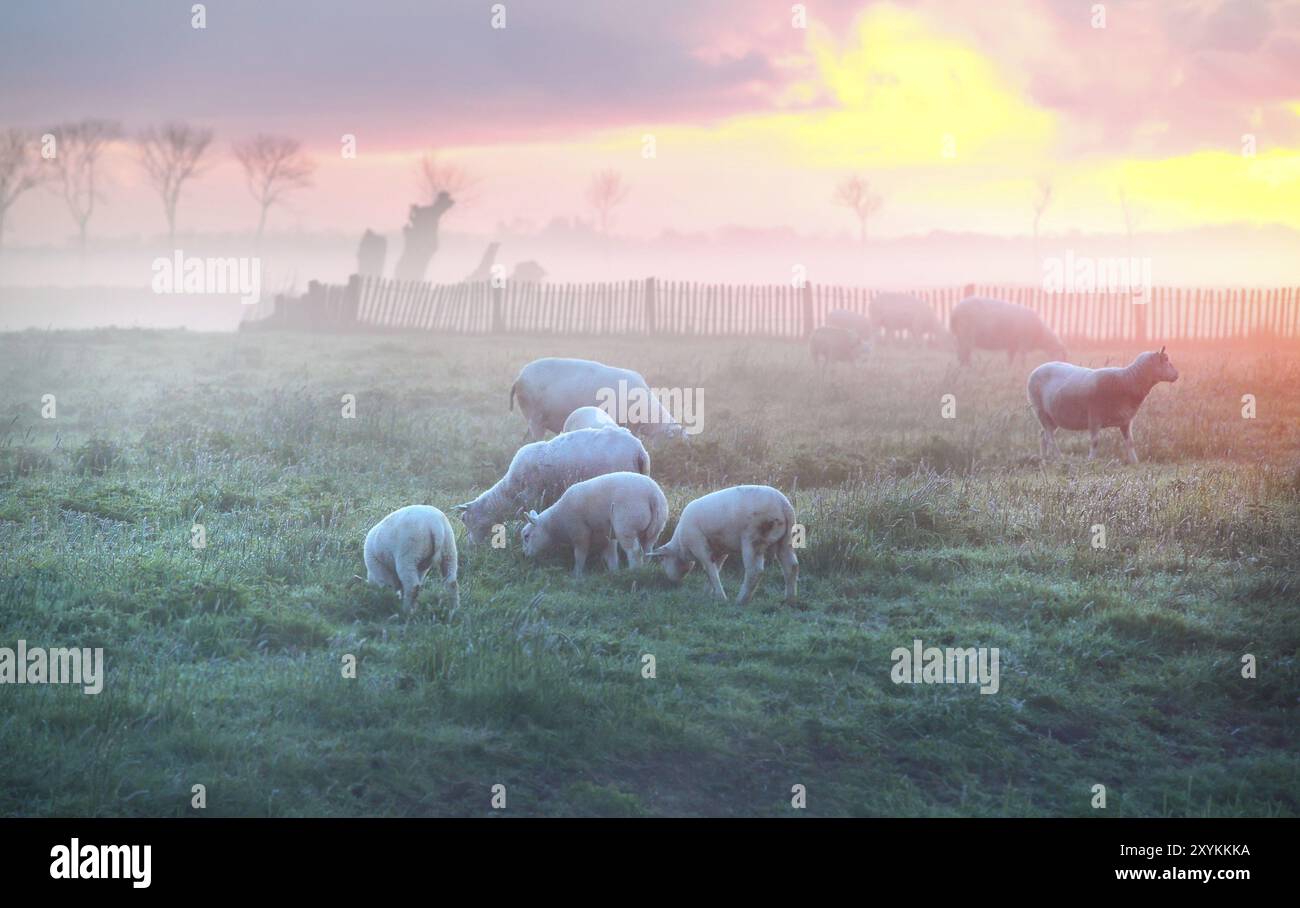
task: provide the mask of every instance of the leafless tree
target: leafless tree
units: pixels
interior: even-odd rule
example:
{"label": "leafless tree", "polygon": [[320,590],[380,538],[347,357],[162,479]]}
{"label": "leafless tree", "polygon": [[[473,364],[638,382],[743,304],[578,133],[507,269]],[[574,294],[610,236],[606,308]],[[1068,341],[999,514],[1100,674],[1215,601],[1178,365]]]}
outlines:
{"label": "leafless tree", "polygon": [[880,195],[872,191],[869,181],[858,175],[853,175],[844,180],[837,188],[834,197],[835,202],[849,209],[859,221],[860,231],[860,242],[865,246],[867,235],[867,225],[869,218],[881,208],[883,200]]}
{"label": "leafless tree", "polygon": [[263,234],[268,210],[280,201],[287,192],[312,186],[311,177],[316,167],[315,163],[303,154],[298,140],[286,137],[261,134],[250,140],[233,145],[234,155],[243,168],[249,192],[261,208],[257,234],[259,245]]}
{"label": "leafless tree", "polygon": [[0,249],[2,249],[5,219],[9,209],[24,192],[38,185],[48,178],[48,172],[40,155],[36,152],[37,138],[23,130],[11,128],[0,132]]}
{"label": "leafless tree", "polygon": [[1118,198],[1125,229],[1127,239],[1131,247],[1134,233],[1142,219],[1142,212],[1131,203],[1124,188],[1120,186],[1117,191]]}
{"label": "leafless tree", "polygon": [[177,203],[184,183],[202,172],[202,159],[214,137],[211,130],[192,127],[186,123],[172,122],[157,128],[148,128],[138,139],[141,164],[152,184],[161,197],[167,222],[169,241],[174,241]]}
{"label": "leafless tree", "polygon": [[1038,192],[1034,204],[1033,237],[1036,244],[1039,237],[1041,219],[1051,203],[1053,196],[1053,184],[1044,177],[1038,181]]}
{"label": "leafless tree", "polygon": [[418,191],[423,204],[433,204],[441,193],[445,192],[456,200],[456,204],[463,207],[466,203],[474,201],[474,191],[480,182],[479,178],[462,165],[441,159],[436,149],[431,149],[420,160],[417,170]]}
{"label": "leafless tree", "polygon": [[88,119],[79,122],[60,125],[48,131],[54,138],[53,170],[66,204],[78,228],[80,248],[84,254],[86,244],[87,227],[99,196],[96,180],[99,160],[109,145],[121,136],[121,127],[116,121]]}
{"label": "leafless tree", "polygon": [[625,183],[621,174],[613,170],[606,170],[597,174],[593,179],[588,190],[588,202],[596,210],[602,235],[608,236],[611,215],[614,208],[626,200],[631,188]]}

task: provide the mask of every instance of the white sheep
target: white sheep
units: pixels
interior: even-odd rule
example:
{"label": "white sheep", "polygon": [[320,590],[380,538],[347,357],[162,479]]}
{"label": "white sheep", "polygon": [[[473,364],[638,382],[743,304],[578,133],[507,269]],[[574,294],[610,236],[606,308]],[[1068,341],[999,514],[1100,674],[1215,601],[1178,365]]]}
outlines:
{"label": "white sheep", "polygon": [[870,349],[869,342],[860,339],[856,332],[848,329],[826,325],[815,328],[809,336],[809,345],[814,362],[823,370],[829,362],[854,362],[860,356],[868,354]]}
{"label": "white sheep", "polygon": [[588,428],[618,427],[617,423],[603,408],[592,406],[585,406],[576,409],[566,418],[561,434],[579,429]]}
{"label": "white sheep", "polygon": [[571,485],[554,504],[539,514],[536,510],[527,512],[521,534],[524,555],[533,558],[558,545],[571,545],[574,556],[574,575],[581,578],[588,553],[593,547],[600,551],[610,572],[619,569],[618,546],[624,548],[630,568],[641,566],[645,552],[652,551],[667,521],[667,499],[654,479],[638,473],[617,471]]}
{"label": "white sheep", "polygon": [[931,343],[938,343],[946,333],[933,309],[920,298],[905,293],[879,293],[872,298],[869,308],[873,334],[878,331],[887,339],[895,333],[907,332],[912,340],[919,341],[928,338]]}
{"label": "white sheep", "polygon": [[401,595],[403,608],[410,611],[414,606],[425,576],[434,564],[438,564],[446,592],[451,596],[452,609],[459,608],[458,555],[454,532],[445,514],[435,506],[413,505],[401,508],[389,514],[369,530],[364,541],[364,559],[367,571],[366,582],[396,589]]}
{"label": "white sheep", "polygon": [[748,603],[764,568],[766,555],[774,555],[779,559],[785,579],[785,602],[792,605],[797,597],[798,561],[791,542],[796,520],[794,509],[784,494],[770,486],[742,485],[717,491],[693,500],[684,509],[671,539],[649,555],[662,563],[670,580],[678,583],[699,561],[704,564],[714,593],[723,600],[727,599],[719,577],[719,569],[731,553],[740,552],[744,565],[744,580],[737,601],[741,607]]}
{"label": "white sheep", "polygon": [[969,365],[971,350],[977,349],[1006,350],[1009,361],[1025,352],[1037,349],[1044,350],[1057,360],[1064,360],[1067,355],[1066,349],[1056,334],[1049,329],[1036,312],[1024,306],[1006,301],[988,298],[970,297],[957,302],[950,316],[950,330],[956,341],[959,363]]}
{"label": "white sheep", "polygon": [[1116,427],[1121,432],[1130,464],[1138,461],[1131,434],[1131,422],[1154,385],[1162,381],[1174,382],[1180,376],[1162,347],[1159,351],[1142,352],[1128,366],[1093,369],[1060,362],[1044,363],[1031,372],[1027,384],[1028,397],[1041,425],[1040,452],[1044,457],[1061,455],[1054,436],[1057,428],[1090,432],[1089,460],[1095,457],[1101,428]]}
{"label": "white sheep", "polygon": [[642,443],[629,431],[620,427],[606,427],[598,429],[580,429],[558,435],[549,440],[524,445],[516,452],[505,475],[489,489],[471,501],[456,506],[472,542],[485,542],[494,525],[513,518],[522,510],[546,506],[556,501],[570,485],[605,473],[628,471],[649,475],[650,457]]}
{"label": "white sheep", "polygon": [[619,421],[647,440],[685,437],[682,426],[652,393],[643,376],[637,372],[587,360],[549,357],[536,360],[523,367],[511,388],[510,407],[518,400],[521,411],[529,423],[525,440],[543,439],[548,431],[562,433],[566,419],[575,409],[609,402],[618,413],[618,394],[624,396],[626,417],[620,412]]}

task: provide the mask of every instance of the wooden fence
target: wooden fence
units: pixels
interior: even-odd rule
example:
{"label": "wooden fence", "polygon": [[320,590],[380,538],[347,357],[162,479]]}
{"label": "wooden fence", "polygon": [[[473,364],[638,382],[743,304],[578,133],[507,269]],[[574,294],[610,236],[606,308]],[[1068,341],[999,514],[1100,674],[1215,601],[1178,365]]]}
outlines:
{"label": "wooden fence", "polygon": [[[607,283],[508,283],[503,288],[481,283],[437,284],[353,276],[347,285],[329,286],[313,282],[304,296],[294,299],[278,298],[266,326],[335,330],[371,329],[469,334],[504,334],[714,336],[804,337],[835,308],[867,314],[872,289],[826,285],[734,285],[663,281],[653,278]],[[914,291],[945,324],[954,304],[970,293],[1009,300],[1033,308],[1065,342],[1176,341],[1300,337],[1300,297],[1294,287],[1269,289],[1208,289],[1152,288],[1148,302],[1139,303],[1128,293],[1048,293],[1040,288],[969,285]]]}

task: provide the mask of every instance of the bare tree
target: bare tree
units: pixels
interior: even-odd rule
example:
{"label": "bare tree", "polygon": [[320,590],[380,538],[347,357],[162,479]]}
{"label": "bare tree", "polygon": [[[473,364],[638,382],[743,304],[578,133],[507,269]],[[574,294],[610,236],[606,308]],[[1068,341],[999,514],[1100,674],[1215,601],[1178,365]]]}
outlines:
{"label": "bare tree", "polygon": [[1131,246],[1134,233],[1143,217],[1142,212],[1131,203],[1124,188],[1120,186],[1117,191],[1118,199],[1124,224],[1127,239],[1130,246]]}
{"label": "bare tree", "polygon": [[96,182],[96,174],[99,160],[107,147],[121,135],[120,125],[115,121],[88,119],[79,122],[60,125],[48,131],[54,138],[53,169],[66,204],[78,228],[80,250],[85,251],[88,223],[94,211],[99,194]]}
{"label": "bare tree", "polygon": [[233,145],[234,155],[243,168],[249,192],[261,208],[256,240],[260,244],[264,229],[268,210],[280,201],[287,192],[312,186],[311,177],[316,167],[315,163],[303,154],[298,139],[261,134],[246,142]]}
{"label": "bare tree", "polygon": [[177,203],[184,183],[202,172],[202,159],[213,138],[212,130],[191,127],[183,122],[165,123],[161,128],[148,128],[138,139],[141,164],[162,200],[167,221],[169,241],[174,241]]}
{"label": "bare tree", "polygon": [[849,209],[859,221],[860,231],[860,242],[865,246],[867,235],[867,225],[869,218],[879,210],[883,203],[882,197],[872,191],[869,181],[859,175],[853,175],[844,180],[837,188],[834,197],[835,202]]}
{"label": "bare tree", "polygon": [[1033,236],[1036,245],[1038,240],[1041,219],[1051,203],[1053,196],[1053,185],[1049,180],[1043,178],[1038,181],[1038,194],[1034,202]]}
{"label": "bare tree", "polygon": [[607,236],[613,209],[626,200],[631,189],[624,181],[620,173],[613,170],[606,170],[597,174],[593,179],[588,190],[588,200],[592,207],[596,210],[602,235]]}
{"label": "bare tree", "polygon": [[446,193],[456,200],[456,204],[462,206],[474,199],[474,189],[479,185],[480,179],[462,165],[440,159],[437,149],[430,149],[420,160],[417,170],[418,191],[422,201],[427,204],[433,204],[441,193]]}
{"label": "bare tree", "polygon": [[5,219],[9,209],[23,193],[47,179],[48,174],[39,155],[33,150],[38,141],[34,136],[19,129],[11,128],[0,132],[0,249],[2,249]]}

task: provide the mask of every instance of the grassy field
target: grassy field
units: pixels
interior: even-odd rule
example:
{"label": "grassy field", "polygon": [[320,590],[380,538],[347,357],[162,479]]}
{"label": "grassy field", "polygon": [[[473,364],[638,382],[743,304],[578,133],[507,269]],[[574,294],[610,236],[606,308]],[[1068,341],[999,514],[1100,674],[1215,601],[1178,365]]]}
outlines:
{"label": "grassy field", "polygon": [[[961,372],[940,352],[890,348],[819,381],[802,346],[774,342],[284,336],[108,330],[0,335],[0,646],[103,646],[108,679],[97,697],[68,686],[0,686],[0,815],[188,815],[193,784],[206,785],[209,815],[488,815],[492,785],[506,784],[508,815],[1296,815],[1300,810],[1297,696],[1300,686],[1300,353],[1170,351],[1183,379],[1155,388],[1135,429],[1141,466],[1123,466],[1113,429],[1099,461],[1085,462],[1086,435],[1061,436],[1067,460],[1043,466],[1023,386],[1028,367],[990,356]],[[399,616],[395,597],[357,583],[364,531],[393,508],[418,501],[448,509],[499,478],[521,439],[524,421],[506,408],[509,385],[521,364],[544,354],[588,356],[642,370],[653,385],[703,388],[703,433],[687,444],[653,450],[653,471],[676,514],[695,494],[738,482],[769,482],[788,492],[806,529],[799,608],[783,608],[776,564],[746,610],[710,599],[701,570],[674,589],[654,567],[572,580],[564,558],[531,564],[518,550],[461,545],[462,608],[449,615],[431,583],[416,616]],[[913,643],[1000,648],[1001,690],[986,696],[970,685],[894,685],[890,652]],[[1102,350],[1079,357],[1092,365],[1128,360],[1134,351]],[[807,786],[807,811],[791,810],[792,785]],[[342,394],[356,394],[356,418],[341,418]],[[1255,394],[1258,417],[1243,419],[1241,395]],[[1091,808],[1094,784],[1107,786],[1107,809]],[[955,394],[956,419],[941,418],[941,396]],[[740,566],[728,562],[723,580],[734,597]],[[1245,653],[1257,657],[1258,678],[1241,677]],[[357,679],[343,678],[344,654],[358,657]],[[44,394],[56,395],[56,418],[41,418]],[[656,678],[642,678],[642,655],[655,655]],[[193,524],[206,528],[206,548],[191,547]],[[1093,525],[1105,525],[1106,548],[1093,548]]]}

